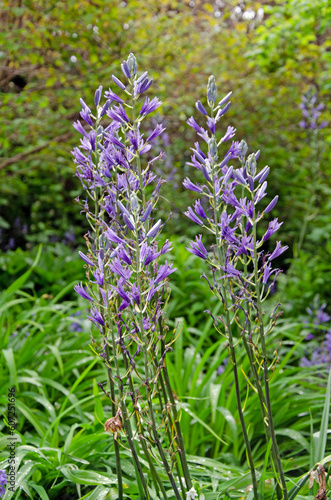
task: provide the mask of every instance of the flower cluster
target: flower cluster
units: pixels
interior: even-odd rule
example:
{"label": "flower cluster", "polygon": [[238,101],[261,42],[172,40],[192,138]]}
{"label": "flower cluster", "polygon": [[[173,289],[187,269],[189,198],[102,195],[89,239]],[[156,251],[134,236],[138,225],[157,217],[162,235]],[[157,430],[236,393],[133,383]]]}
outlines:
{"label": "flower cluster", "polygon": [[[137,66],[133,55],[121,66],[130,88],[113,75],[113,82],[130,96],[130,104],[126,102],[111,89],[105,92],[106,103],[101,104],[102,86],[96,90],[94,102],[96,109],[93,113],[81,98],[82,109],[81,115],[89,131],[85,130],[80,120],[73,125],[83,135],[80,147],[74,149],[73,154],[77,166],[76,173],[92,202],[92,210],[87,199],[81,205],[93,230],[93,235],[88,235],[88,254],[79,253],[91,276],[90,285],[86,287],[80,283],[75,288],[77,293],[92,304],[89,319],[102,331],[109,320],[109,305],[113,306],[112,319],[119,320],[131,339],[133,331],[145,335],[154,328],[161,312],[159,307],[151,308],[151,303],[157,291],[164,288],[167,277],[176,270],[166,261],[161,265],[158,260],[172,248],[167,240],[159,249],[157,238],[164,224],[161,220],[155,220],[153,215],[162,182],[152,171],[152,165],[161,155],[151,158],[142,168],[142,158],[151,148],[151,142],[165,130],[159,123],[145,140],[140,126],[148,114],[157,109],[162,103],[156,98],[146,98],[138,111],[137,101],[153,83],[146,73],[137,78]],[[123,310],[129,312],[130,324],[120,314]],[[153,185],[148,200],[145,195],[146,187]],[[112,119],[107,127],[102,124],[105,117]],[[137,335],[134,342],[141,343]],[[128,117],[130,110],[133,117]]]}
{"label": "flower cluster", "polygon": [[302,95],[302,101],[299,106],[302,112],[303,118],[299,123],[300,127],[306,129],[319,130],[328,126],[328,122],[324,120],[318,124],[318,120],[326,106],[322,103],[317,104],[317,94],[311,87],[306,94]]}
{"label": "flower cluster", "polygon": [[[310,341],[308,345],[310,352],[301,359],[300,366],[306,367],[309,366],[322,365],[331,366],[331,316],[325,311],[326,307],[325,303],[319,306],[315,303],[314,306],[307,308],[307,311],[312,320],[313,330],[306,335],[305,340]],[[321,335],[325,337],[321,343],[320,339]],[[315,341],[317,337],[317,346]]]}
{"label": "flower cluster", "polygon": [[[270,292],[274,281],[281,269],[272,267],[274,260],[288,248],[277,241],[275,246],[270,252],[265,252],[264,245],[278,230],[282,224],[276,217],[266,225],[259,239],[257,228],[261,227],[265,218],[274,208],[278,200],[276,195],[265,207],[263,201],[267,194],[267,178],[270,170],[268,166],[258,170],[257,163],[260,151],[247,156],[247,144],[243,141],[239,142],[232,140],[236,131],[232,126],[228,127],[225,134],[220,138],[216,136],[216,126],[230,107],[231,92],[219,101],[217,99],[217,88],[215,79],[212,75],[207,82],[207,102],[210,109],[209,115],[201,101],[197,101],[196,108],[206,119],[206,128],[201,127],[192,116],[187,122],[207,145],[203,146],[196,142],[192,151],[190,166],[197,170],[202,182],[194,183],[188,176],[183,183],[186,188],[200,195],[201,199],[196,200],[184,214],[201,228],[205,229],[214,240],[213,245],[209,246],[203,243],[201,233],[191,242],[188,251],[210,264],[212,272],[212,280],[203,274],[212,292],[222,302],[224,314],[216,319],[210,311],[205,311],[212,316],[216,330],[227,339],[227,346],[233,371],[238,411],[252,477],[253,497],[258,499],[258,486],[249,438],[242,405],[236,354],[236,336],[242,339],[249,359],[253,378],[261,409],[261,415],[267,442],[272,441],[272,456],[279,474],[281,487],[284,492],[284,499],[287,499],[286,481],[279,456],[277,441],[275,436],[269,391],[269,361],[267,353],[265,337],[273,327],[278,315],[275,310],[271,316],[267,331],[265,331],[262,304]],[[225,153],[221,155],[218,149],[232,139]],[[237,160],[240,164],[239,169],[232,166],[232,160]],[[263,373],[264,391],[262,390],[261,367]],[[277,491],[278,498],[282,498],[282,492]],[[275,357],[271,367],[277,361]],[[219,372],[223,369],[221,364]]]}
{"label": "flower cluster", "polygon": [[[166,370],[165,357],[173,340],[167,345],[164,321],[164,307],[169,297],[168,278],[176,269],[164,257],[172,249],[168,239],[161,245],[158,240],[165,222],[155,216],[160,189],[164,180],[158,177],[153,168],[155,162],[163,159],[162,151],[151,157],[153,143],[165,130],[162,124],[157,124],[147,133],[143,133],[143,121],[162,104],[159,98],[144,97],[152,82],[147,72],[138,75],[136,58],[132,54],[121,64],[124,80],[112,75],[113,83],[120,89],[110,88],[104,92],[101,86],[95,91],[93,111],[81,98],[82,109],[80,114],[85,123],[78,121],[73,125],[81,135],[80,146],[73,149],[76,173],[87,195],[85,200],[77,199],[91,227],[86,236],[87,252],[78,252],[86,267],[88,282],[75,285],[75,291],[90,304],[89,320],[96,326],[102,337],[102,345],[93,340],[93,348],[104,361],[108,372],[110,394],[98,383],[103,392],[111,399],[113,416],[106,421],[120,420],[135,463],[138,482],[149,499],[150,493],[138,454],[142,451],[149,464],[155,459],[163,464],[177,499],[181,498],[177,485],[178,480],[184,497],[192,485],[188,470],[176,407]],[[115,450],[120,500],[123,496],[119,447],[117,441],[120,437],[118,432],[114,432]],[[156,491],[163,487],[156,470],[151,464],[151,472]],[[161,426],[168,430],[167,439],[161,443],[158,432]],[[131,428],[135,428],[140,446],[139,451]],[[154,398],[157,398],[158,412],[154,410]],[[174,469],[179,480],[174,479]]]}
{"label": "flower cluster", "polygon": [[5,494],[5,487],[7,484],[7,476],[5,471],[4,470],[0,470],[0,497],[2,498]]}
{"label": "flower cluster", "polygon": [[[251,282],[255,269],[249,270],[249,264],[254,258],[254,253],[257,252],[259,265],[258,270],[258,280],[263,288],[271,278],[275,278],[281,270],[272,268],[272,261],[282,254],[288,247],[277,241],[274,250],[264,255],[262,248],[264,244],[280,227],[282,223],[275,217],[269,224],[261,238],[257,239],[256,226],[275,206],[278,200],[278,195],[263,209],[260,204],[267,193],[267,178],[270,170],[268,166],[258,171],[257,162],[260,153],[250,154],[246,160],[247,147],[246,143],[233,141],[223,157],[219,157],[218,147],[234,137],[235,129],[229,125],[224,136],[217,140],[215,133],[215,125],[230,107],[230,93],[216,104],[216,85],[214,77],[210,77],[207,90],[208,102],[212,107],[212,116],[208,116],[206,110],[199,100],[196,104],[197,109],[207,117],[207,129],[200,127],[192,116],[187,123],[195,129],[200,137],[206,142],[208,149],[205,154],[197,141],[192,149],[191,163],[187,163],[201,172],[203,183],[195,184],[187,177],[183,183],[186,188],[198,193],[209,200],[210,210],[205,209],[200,199],[184,213],[195,223],[216,237],[218,252],[214,248],[207,250],[202,241],[202,235],[197,236],[188,249],[192,253],[205,260],[222,273],[218,279],[232,279],[243,288]],[[238,159],[242,167],[235,169],[230,163],[234,159]],[[219,289],[217,281],[213,284]]]}

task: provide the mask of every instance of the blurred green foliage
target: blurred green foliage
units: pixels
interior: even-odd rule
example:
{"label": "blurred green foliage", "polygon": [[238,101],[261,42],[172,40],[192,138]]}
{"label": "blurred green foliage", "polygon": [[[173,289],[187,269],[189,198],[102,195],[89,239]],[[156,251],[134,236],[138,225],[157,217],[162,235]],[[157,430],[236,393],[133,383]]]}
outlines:
{"label": "blurred green foliage", "polygon": [[[59,241],[75,247],[83,242],[82,235],[88,228],[73,198],[84,193],[76,177],[70,152],[80,139],[70,124],[79,117],[79,97],[92,104],[94,90],[101,84],[107,89],[111,82],[111,73],[120,76],[119,64],[132,50],[137,56],[140,70],[148,69],[154,80],[150,95],[157,94],[164,102],[159,119],[165,117],[170,143],[167,152],[176,170],[175,181],[162,186],[163,203],[160,215],[165,218],[170,209],[173,217],[166,226],[167,234],[193,235],[194,227],[187,225],[183,212],[196,196],[181,187],[182,178],[195,175],[186,163],[190,156],[190,149],[197,137],[185,122],[192,114],[199,121],[194,105],[196,100],[203,97],[208,76],[213,73],[217,78],[220,96],[233,89],[233,104],[223,123],[224,131],[229,124],[237,127],[237,139],[245,138],[251,150],[261,149],[260,163],[270,165],[268,198],[280,195],[274,215],[283,220],[282,241],[290,246],[278,265],[290,271],[279,285],[288,312],[303,313],[318,292],[325,301],[330,302],[330,291],[326,283],[331,280],[327,243],[331,236],[330,196],[331,192],[331,127],[320,130],[313,147],[309,131],[299,128],[301,95],[311,86],[317,91],[319,100],[327,104],[322,118],[331,122],[329,99],[331,75],[330,4],[321,0],[277,0],[271,3],[253,1],[246,5],[233,0],[207,2],[203,0],[141,1],[68,0],[57,2],[53,0],[5,1],[1,4],[0,99],[0,248],[5,249]],[[295,265],[290,260],[293,253],[297,258],[300,233],[306,220],[307,226],[299,257]],[[8,268],[20,259],[9,253],[1,258]],[[312,190],[317,197],[311,207]],[[173,299],[180,302],[180,290]]]}
{"label": "blurred green foliage", "polygon": [[[70,124],[79,117],[79,96],[91,103],[94,91],[100,83],[106,88],[110,85],[112,73],[119,75],[119,63],[132,51],[137,54],[140,69],[148,69],[156,81],[152,89],[164,102],[162,112],[166,117],[171,146],[169,152],[177,169],[177,182],[181,191],[181,181],[188,171],[189,148],[195,137],[186,124],[187,118],[195,113],[194,102],[203,95],[207,77],[213,72],[218,78],[220,96],[233,89],[233,108],[228,122],[237,127],[237,139],[245,138],[252,149],[262,149],[261,161],[271,166],[271,198],[276,192],[280,194],[279,215],[286,216],[287,243],[296,241],[311,180],[310,148],[306,141],[306,132],[298,128],[300,95],[313,83],[323,101],[330,91],[330,6],[322,0],[303,0],[277,1],[270,4],[254,1],[246,6],[233,0],[208,2],[203,0],[187,1],[176,0],[113,2],[101,0],[32,1],[8,0],[3,2],[1,14],[0,89],[1,94],[0,193],[2,248],[47,241],[51,238],[64,240],[66,231],[79,237],[86,228],[72,199],[82,191],[75,177],[70,151],[79,139]],[[189,194],[175,195],[170,183],[163,193],[173,207],[174,217],[170,232],[181,232],[184,224],[183,210],[189,202]],[[325,147],[319,157],[324,183],[330,185],[330,154]],[[331,145],[330,129],[321,132],[321,140]],[[27,234],[14,230],[15,222],[27,225]],[[325,199],[328,190],[318,207],[321,213],[325,213]],[[324,118],[331,116],[329,109]]]}
{"label": "blurred green foliage", "polygon": [[[42,252],[36,248],[31,252],[16,251],[16,257],[10,251],[0,260],[3,267],[8,254],[13,267],[7,267],[7,273],[17,271],[17,279],[0,294],[0,330],[5,334],[1,336],[0,409],[4,417],[0,422],[0,469],[6,468],[9,453],[7,420],[8,388],[15,387],[17,414],[16,481],[19,498],[66,499],[85,498],[91,500],[99,498],[117,499],[113,438],[102,429],[111,412],[109,401],[97,384],[107,380],[105,366],[91,351],[91,324],[86,318],[87,301],[79,297],[71,301],[72,280],[79,279],[78,266],[82,272],[82,261],[71,255],[66,247],[56,245]],[[168,307],[170,335],[174,327],[179,335],[167,359],[172,385],[177,397],[190,468],[196,488],[202,488],[206,500],[218,498],[243,498],[251,480],[247,469],[245,447],[239,422],[230,363],[225,363],[227,352],[224,339],[215,333],[211,318],[204,313],[207,306],[217,315],[220,304],[207,301],[209,287],[199,280],[201,272],[199,259],[192,255],[188,258],[183,245],[177,242],[175,249],[175,259],[181,266],[172,279],[174,300]],[[312,467],[313,445],[319,442],[323,408],[326,394],[326,379],[321,377],[321,367],[299,368],[297,363],[304,352],[303,340],[307,332],[302,322],[281,319],[267,340],[270,352],[277,350],[280,359],[271,377],[271,394],[277,433],[290,487]],[[249,370],[248,363],[237,331],[241,389],[257,468],[262,470],[267,447],[259,421],[257,396],[247,383],[244,376]],[[132,500],[139,498],[129,451],[123,447],[121,451],[125,491]],[[267,481],[264,500],[271,500],[272,490]],[[101,350],[102,346],[100,335],[92,328],[92,334]],[[300,498],[310,498],[307,483]],[[167,477],[158,466],[165,486],[169,487]],[[195,299],[192,307],[188,307],[188,297]],[[328,425],[322,432],[326,442]],[[4,500],[15,497],[8,491]],[[18,272],[18,257],[23,264]],[[266,479],[273,477],[268,470]],[[61,250],[63,263],[59,264]]]}

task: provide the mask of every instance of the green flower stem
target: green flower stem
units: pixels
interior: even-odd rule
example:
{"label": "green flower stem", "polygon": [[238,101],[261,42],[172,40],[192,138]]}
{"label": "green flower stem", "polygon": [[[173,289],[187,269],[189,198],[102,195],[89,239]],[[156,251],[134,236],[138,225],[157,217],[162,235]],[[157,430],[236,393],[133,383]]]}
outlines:
{"label": "green flower stem", "polygon": [[[167,406],[169,402],[165,385],[162,375],[162,372],[160,372],[159,377],[160,384],[163,396],[164,404],[163,403],[160,392],[159,393],[159,398],[161,410],[162,412],[167,411]],[[182,479],[182,473],[179,466],[179,463],[176,456],[175,462],[177,473],[181,488],[183,500],[186,500],[186,495],[184,485]],[[172,440],[172,436],[170,432],[169,426],[168,424],[167,429],[168,438],[170,443],[173,442],[177,446],[177,450],[181,456],[182,452],[178,445],[177,441],[178,437],[176,434],[176,439]],[[169,422],[172,428],[174,423],[170,411],[168,414]]]}
{"label": "green flower stem", "polygon": [[[147,484],[144,476],[136,449],[135,445],[132,438],[132,431],[129,418],[128,413],[124,399],[123,389],[121,385],[120,371],[119,368],[116,350],[116,344],[115,340],[114,329],[110,323],[111,336],[112,340],[113,356],[115,367],[118,383],[118,387],[120,398],[121,418],[123,419],[124,427],[129,446],[132,454],[137,475],[137,479],[138,487],[142,486],[145,493],[148,500],[149,498],[149,494]],[[107,307],[109,322],[111,317],[109,302],[108,302]],[[109,290],[106,290],[107,295]]]}
{"label": "green flower stem", "polygon": [[[264,396],[260,378],[257,371],[254,361],[254,356],[251,347],[247,341],[245,335],[242,336],[244,344],[250,363],[258,395],[261,411],[266,439],[267,444],[271,437],[269,428],[266,422],[267,417],[266,404]],[[278,500],[281,500],[282,496],[282,491],[278,482],[277,478],[275,478],[276,484],[276,492]],[[272,456],[273,460],[278,470],[278,465],[275,453],[272,447]],[[250,332],[250,321],[248,327]],[[249,306],[247,306],[248,312],[249,315]]]}
{"label": "green flower stem", "polygon": [[[170,481],[177,500],[181,500],[179,492],[162,447],[158,435],[155,421],[150,387],[149,382],[150,376],[149,372],[148,353],[148,343],[143,327],[143,319],[141,310],[140,308],[138,314],[140,331],[143,342],[144,365],[145,369],[145,375],[147,395],[149,413],[150,423],[154,439],[157,447],[164,467]],[[138,290],[141,291],[141,282],[140,259],[140,250],[138,236],[138,231],[135,231],[137,252],[136,255],[136,281]]]}
{"label": "green flower stem", "polygon": [[[267,412],[265,399],[260,378],[254,360],[254,354],[252,348],[250,344],[247,340],[244,333],[242,336],[245,348],[250,364],[259,400],[266,439],[267,444],[271,440],[270,430],[267,424]],[[250,339],[251,333],[251,311],[249,303],[247,303],[246,311],[249,319],[248,324],[248,333]],[[280,486],[276,477],[275,476],[277,500],[281,500],[282,496],[282,491]],[[244,255],[244,272],[245,278],[247,275],[247,257],[248,256]],[[278,470],[278,465],[273,447],[271,451],[273,460]],[[242,198],[244,197],[242,194]]]}
{"label": "green flower stem", "polygon": [[[232,361],[234,377],[236,397],[238,411],[243,433],[252,480],[254,499],[258,500],[258,489],[254,463],[251,448],[241,404],[240,391],[237,363],[232,332],[232,328],[229,315],[227,299],[227,292],[222,281],[221,289],[222,287],[223,302],[226,321],[227,333],[229,344],[231,361]],[[213,181],[212,185],[213,187],[213,203],[214,213],[215,231],[216,243],[218,252],[219,266],[223,260],[221,253],[220,238],[218,224],[218,211],[215,186]],[[212,165],[212,176],[214,181],[215,175],[215,165],[213,160]]]}
{"label": "green flower stem", "polygon": [[[117,440],[114,435],[115,460],[116,462],[116,469],[118,484],[118,500],[123,500],[123,493],[122,474],[120,457],[119,444]],[[107,370],[110,389],[111,400],[112,412],[113,417],[115,417],[117,411],[115,401],[115,385],[112,376],[110,365],[109,352],[109,347],[107,343],[106,346]]]}
{"label": "green flower stem", "polygon": [[[144,334],[142,313],[140,309],[138,314],[140,330],[143,341],[143,347],[146,383],[148,404],[150,421],[151,426],[155,442],[157,447],[164,467],[166,471],[176,496],[177,500],[181,500],[176,483],[175,482],[161,444],[159,440],[154,417],[153,407],[150,387],[149,384],[148,350],[147,338]],[[140,259],[140,251],[138,235],[138,231],[135,231],[137,252],[136,271],[136,278],[138,290],[141,291],[141,282]],[[139,184],[142,197],[142,205],[145,209],[145,195],[142,174],[141,162],[139,152],[136,152],[136,157],[139,179]],[[136,134],[137,131],[137,122],[135,116],[135,102],[132,91],[132,105],[133,125],[133,129]]]}
{"label": "green flower stem", "polygon": [[[264,386],[265,392],[265,398],[268,415],[268,421],[272,443],[272,444],[283,491],[284,500],[288,500],[288,496],[286,482],[282,466],[275,433],[271,406],[269,386],[269,374],[267,354],[263,321],[263,314],[260,293],[260,288],[258,276],[258,263],[256,243],[257,243],[256,224],[256,214],[254,208],[253,223],[254,259],[254,269],[256,293],[256,298],[258,318],[260,325],[260,340],[262,349],[263,367]],[[252,194],[253,200],[254,203],[254,194]]]}
{"label": "green flower stem", "polygon": [[[123,500],[123,484],[122,477],[121,462],[119,444],[117,440],[114,435],[115,460],[116,466],[116,471],[118,487],[118,500]],[[110,366],[109,351],[109,347],[106,342],[106,357],[107,363],[106,365],[109,383],[110,389],[112,412],[112,416],[115,417],[117,411],[115,401],[115,385],[112,376],[112,372]],[[95,218],[97,218],[98,208],[97,197],[98,199],[98,189],[95,192]],[[97,248],[99,251],[99,226],[96,226],[96,238]],[[102,300],[101,294],[99,291],[100,301]],[[99,156],[96,156],[97,160],[99,161]]]}
{"label": "green flower stem", "polygon": [[[185,447],[180,425],[176,404],[171,386],[168,372],[165,357],[164,358],[162,371],[169,399],[171,404],[171,408],[173,416],[173,419],[175,423],[176,431],[181,452],[180,453],[180,458],[187,488],[189,491],[192,487],[192,483],[187,462]],[[165,344],[163,338],[161,341],[161,352],[163,356],[165,352]],[[160,323],[160,332],[163,337],[163,328]]]}
{"label": "green flower stem", "polygon": [[[134,413],[136,425],[139,430],[139,437],[140,443],[149,465],[156,489],[158,492],[158,487],[160,487],[164,500],[167,500],[167,495],[161,479],[158,474],[151,459],[150,454],[146,445],[143,429],[139,421],[137,414],[139,411],[138,405],[134,404]],[[134,386],[131,374],[130,375],[129,381],[130,385],[130,389],[133,395],[133,399],[135,400],[135,393]],[[122,353],[125,367],[128,372],[129,366],[128,360],[126,355],[123,351]]]}

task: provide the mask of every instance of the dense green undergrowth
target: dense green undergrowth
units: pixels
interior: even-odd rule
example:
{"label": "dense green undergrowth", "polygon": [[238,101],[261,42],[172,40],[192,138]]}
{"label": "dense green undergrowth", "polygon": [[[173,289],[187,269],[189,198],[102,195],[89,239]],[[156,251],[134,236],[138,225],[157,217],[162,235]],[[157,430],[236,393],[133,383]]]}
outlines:
{"label": "dense green undergrowth", "polygon": [[[19,443],[15,451],[19,464],[17,477],[18,493],[11,495],[8,491],[5,498],[79,499],[116,498],[116,478],[112,436],[103,432],[103,425],[111,412],[108,399],[97,385],[106,381],[104,365],[92,354],[90,328],[83,301],[72,296],[72,284],[81,278],[81,264],[66,248],[54,247],[33,259],[31,255],[21,253],[20,262],[25,262],[25,269],[8,266],[7,274],[30,269],[2,292],[0,302],[0,317],[2,357],[0,408],[4,417],[1,423],[0,452],[0,469],[4,467],[8,453],[7,402],[8,388],[16,386],[17,432]],[[179,335],[168,360],[168,368],[181,415],[181,424],[196,489],[204,493],[206,500],[243,497],[251,482],[246,463],[245,448],[238,419],[234,390],[224,340],[215,334],[211,319],[202,312],[208,307],[217,315],[219,305],[206,302],[207,289],[200,277],[199,261],[193,255],[188,258],[184,247],[179,242],[175,246],[174,257],[178,270],[173,279],[173,298],[168,306],[169,332],[176,328]],[[328,421],[322,418],[326,393],[327,375],[322,377],[320,369],[302,368],[298,364],[304,352],[305,329],[302,322],[288,316],[279,322],[269,339],[269,347],[277,351],[279,360],[271,378],[271,396],[278,439],[288,482],[295,484],[300,477],[308,472],[326,448]],[[257,398],[252,387],[246,382],[247,362],[241,350],[240,358],[242,399],[252,441],[254,458],[261,474],[267,450],[259,423]],[[128,498],[138,498],[133,467],[123,441],[123,470]],[[264,498],[271,498],[267,472],[262,481],[265,485]],[[311,498],[306,485],[301,498]],[[58,260],[59,251],[67,253],[67,259]],[[167,479],[160,468],[160,474],[167,488]],[[7,256],[1,256],[3,265]]]}

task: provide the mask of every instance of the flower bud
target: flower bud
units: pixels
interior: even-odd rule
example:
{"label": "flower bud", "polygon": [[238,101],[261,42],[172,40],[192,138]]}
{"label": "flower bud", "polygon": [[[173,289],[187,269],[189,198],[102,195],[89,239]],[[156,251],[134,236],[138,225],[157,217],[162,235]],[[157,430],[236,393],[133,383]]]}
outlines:
{"label": "flower bud", "polygon": [[134,193],[133,193],[130,199],[130,202],[131,208],[133,212],[137,212],[139,209],[139,201],[137,195]]}
{"label": "flower bud", "polygon": [[215,160],[217,160],[218,156],[218,153],[217,142],[215,138],[215,136],[214,136],[209,140],[208,144],[209,150],[211,157]]}
{"label": "flower bud", "polygon": [[250,174],[253,178],[256,172],[256,164],[257,166],[256,158],[255,154],[250,154],[246,162],[246,167],[249,174]]}
{"label": "flower bud", "polygon": [[248,147],[246,142],[243,140],[239,143],[239,147],[241,154],[241,158],[244,158],[246,155]]}
{"label": "flower bud", "polygon": [[110,100],[112,99],[108,99],[105,103],[100,113],[100,118],[104,116],[112,101]]}
{"label": "flower bud", "polygon": [[128,58],[127,63],[131,71],[131,74],[134,76],[136,76],[137,70],[137,64],[136,59],[133,53],[130,53]]}
{"label": "flower bud", "polygon": [[198,111],[204,115],[206,115],[207,117],[208,114],[206,110],[200,101],[197,101],[195,105]]}
{"label": "flower bud", "polygon": [[226,104],[229,100],[232,94],[232,91],[231,91],[218,103],[218,107],[219,105],[220,107]]}
{"label": "flower bud", "polygon": [[216,100],[216,93],[217,89],[215,77],[213,75],[209,77],[209,78],[207,86],[207,98],[209,106],[213,108]]}
{"label": "flower bud", "polygon": [[143,215],[141,220],[143,221],[141,222],[145,222],[147,220],[151,213],[153,207],[151,202],[147,206],[145,211]]}
{"label": "flower bud", "polygon": [[156,236],[160,228],[162,222],[160,218],[153,227],[150,229],[146,235],[147,238],[152,238]]}
{"label": "flower bud", "polygon": [[128,217],[124,212],[123,217],[124,222],[129,229],[133,231],[134,231],[135,227],[131,216]]}
{"label": "flower bud", "polygon": [[96,107],[99,105],[101,97],[103,86],[102,88],[101,84],[95,92],[94,102]]}
{"label": "flower bud", "polygon": [[122,89],[123,90],[125,90],[125,86],[116,76],[112,75],[112,79],[116,85]]}

